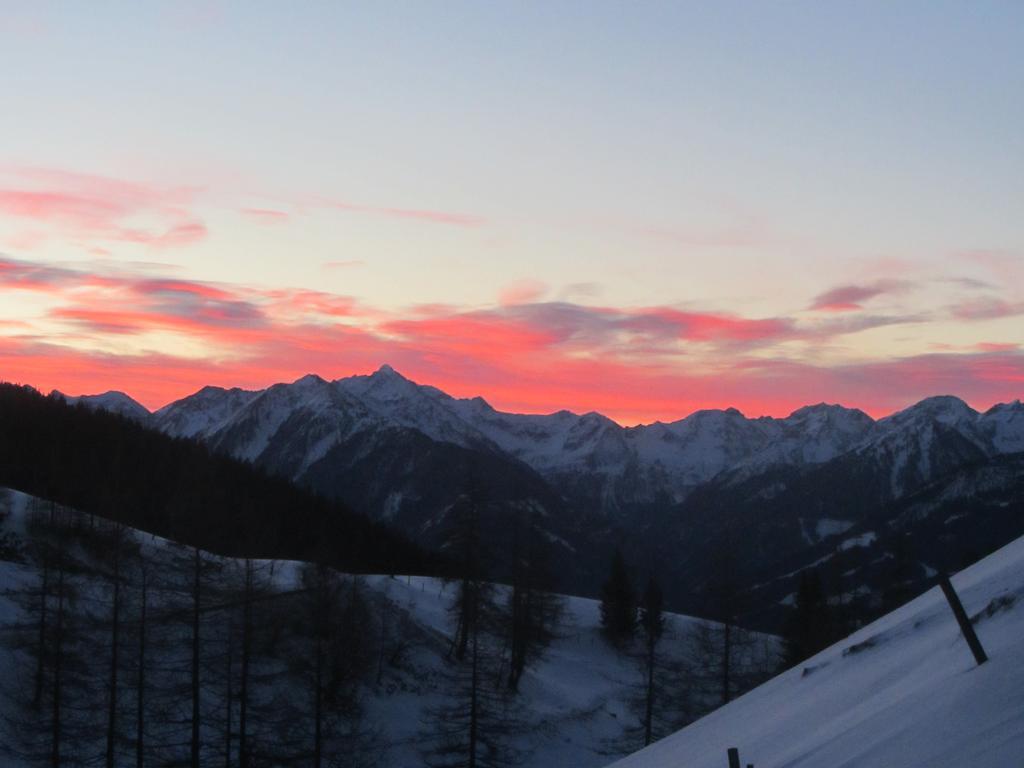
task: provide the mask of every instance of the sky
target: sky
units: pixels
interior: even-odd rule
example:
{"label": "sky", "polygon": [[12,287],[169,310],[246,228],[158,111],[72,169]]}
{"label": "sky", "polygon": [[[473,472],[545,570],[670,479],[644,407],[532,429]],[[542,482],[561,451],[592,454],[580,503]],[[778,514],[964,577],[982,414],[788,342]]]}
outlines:
{"label": "sky", "polygon": [[330,379],[369,372],[386,363],[415,380],[516,412],[599,411],[625,424],[675,420],[701,408],[737,407],[747,415],[784,415],[804,404],[835,401],[880,416],[934,394],[956,394],[980,410],[1024,395],[1024,4],[1017,2],[461,2],[17,3],[0,0],[0,329],[0,379],[77,394],[122,390],[154,409],[209,384],[258,388],[313,372]]}

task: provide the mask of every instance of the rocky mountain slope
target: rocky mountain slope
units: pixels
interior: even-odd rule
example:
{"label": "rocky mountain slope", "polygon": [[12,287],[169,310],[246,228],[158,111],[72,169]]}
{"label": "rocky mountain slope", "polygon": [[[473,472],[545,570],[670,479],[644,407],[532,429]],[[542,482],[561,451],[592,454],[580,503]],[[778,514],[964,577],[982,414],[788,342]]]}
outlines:
{"label": "rocky mountain slope", "polygon": [[[509,517],[539,517],[550,539],[574,564],[564,588],[592,593],[611,547],[622,546],[633,560],[666,577],[675,604],[698,611],[725,552],[745,590],[788,573],[811,552],[842,545],[841,533],[888,525],[900,501],[977,466],[981,468],[1024,449],[1024,406],[1018,401],[979,413],[954,396],[932,397],[878,421],[858,410],[825,403],[804,407],[785,418],[747,418],[734,409],[700,411],[675,422],[623,427],[599,414],[520,415],[498,412],[481,398],[455,399],[433,387],[416,384],[385,365],[374,374],[327,381],[313,375],[255,392],[207,387],[144,418],[148,424],[171,435],[200,439],[215,449],[269,469],[435,544],[443,539],[446,515],[459,497],[472,496],[492,514],[491,540],[499,549]],[[871,554],[886,560],[903,556],[877,529],[873,535],[888,548],[848,547],[857,556]],[[1017,526],[1013,516],[985,546],[1001,545]],[[929,574],[937,565],[921,562],[916,570]],[[993,492],[1007,496],[1013,483]],[[82,400],[106,408],[103,400]],[[928,536],[949,535],[929,528]]]}

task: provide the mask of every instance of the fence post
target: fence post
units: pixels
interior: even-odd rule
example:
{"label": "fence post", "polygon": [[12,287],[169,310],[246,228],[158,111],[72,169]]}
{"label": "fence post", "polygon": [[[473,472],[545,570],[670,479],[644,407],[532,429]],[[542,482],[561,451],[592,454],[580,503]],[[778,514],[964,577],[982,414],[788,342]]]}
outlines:
{"label": "fence post", "polygon": [[738,749],[733,747],[728,749],[727,755],[728,753],[729,768],[741,768],[740,760],[739,756]]}
{"label": "fence post", "polygon": [[953,612],[962,633],[978,665],[985,663],[988,658],[980,642],[958,596],[949,579],[948,575],[942,574],[939,579],[940,586]]}

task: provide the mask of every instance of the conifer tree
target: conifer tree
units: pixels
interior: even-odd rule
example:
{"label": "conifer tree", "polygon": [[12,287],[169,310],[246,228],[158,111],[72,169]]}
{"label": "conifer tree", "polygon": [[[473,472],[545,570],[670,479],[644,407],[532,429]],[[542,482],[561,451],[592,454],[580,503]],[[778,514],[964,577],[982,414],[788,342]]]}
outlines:
{"label": "conifer tree", "polygon": [[561,598],[551,591],[552,577],[546,548],[535,519],[531,517],[528,522],[518,519],[513,532],[512,557],[512,583],[503,620],[506,627],[509,656],[507,686],[512,691],[518,690],[519,682],[528,664],[541,658],[545,650],[556,636],[563,611]]}
{"label": "conifer tree", "polygon": [[[422,755],[427,768],[509,768],[517,764],[521,756],[512,743],[512,738],[522,727],[515,703],[506,687],[490,673],[498,662],[494,647],[493,624],[483,619],[469,623],[467,649],[463,659],[451,658],[449,673],[446,680],[447,700],[442,705],[429,708],[422,726]],[[472,614],[482,618],[485,614],[481,601],[485,600],[481,590],[469,593],[478,604],[470,607]]]}
{"label": "conifer tree", "polygon": [[661,590],[654,578],[650,577],[640,602],[640,615],[639,624],[643,633],[645,653],[644,660],[646,675],[644,726],[644,746],[649,745],[652,741],[656,687],[655,671],[657,646],[664,633],[665,627],[665,618],[663,612],[663,599]]}
{"label": "conifer tree", "polygon": [[787,626],[785,649],[785,666],[792,666],[801,662],[828,646],[833,639],[832,618],[820,577],[815,569],[801,571],[794,609]]}
{"label": "conifer tree", "polygon": [[34,503],[27,522],[26,565],[35,573],[21,587],[9,592],[20,614],[3,638],[6,646],[29,663],[20,664],[15,675],[3,681],[7,712],[0,751],[21,764],[57,767],[102,750],[102,723],[90,701],[95,690],[102,690],[102,672],[89,653],[87,631],[92,623],[81,601],[85,571],[71,547],[73,514],[52,503]]}
{"label": "conifer tree", "polygon": [[613,644],[621,646],[633,638],[636,627],[637,609],[635,593],[629,576],[625,560],[620,550],[616,550],[611,561],[609,575],[601,590],[600,614],[602,627],[606,636]]}
{"label": "conifer tree", "polygon": [[352,768],[375,764],[378,749],[372,749],[373,733],[364,725],[359,697],[359,685],[372,667],[373,653],[372,624],[361,581],[354,577],[346,579],[323,564],[308,564],[301,569],[302,590],[288,606],[291,617],[290,648],[286,649],[293,685],[308,692],[305,703],[286,705],[291,718],[282,721],[277,747],[278,751],[290,750],[289,754],[279,755],[276,762],[297,762],[319,768],[335,764],[332,755],[343,755]]}

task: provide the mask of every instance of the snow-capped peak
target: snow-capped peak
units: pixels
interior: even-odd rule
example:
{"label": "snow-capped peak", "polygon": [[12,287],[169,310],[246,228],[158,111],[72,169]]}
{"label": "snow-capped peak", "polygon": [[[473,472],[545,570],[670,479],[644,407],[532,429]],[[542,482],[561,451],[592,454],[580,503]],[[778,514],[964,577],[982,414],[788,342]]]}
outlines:
{"label": "snow-capped peak", "polygon": [[937,450],[956,437],[940,438],[937,432],[958,432],[985,455],[1024,449],[1024,411],[1019,402],[994,408],[983,416],[953,396],[932,397],[877,422],[862,411],[824,402],[795,409],[787,418],[748,418],[735,408],[701,410],[677,421],[625,428],[597,412],[579,414],[564,410],[543,416],[497,412],[483,398],[456,399],[431,386],[415,383],[385,363],[372,373],[327,381],[314,374],[254,392],[208,387],[153,414],[154,423],[167,433],[204,439],[239,457],[306,469],[334,446],[357,437],[370,440],[392,428],[415,430],[434,441],[505,454],[523,462],[558,485],[584,485],[613,506],[630,502],[622,493],[681,499],[698,485],[719,475],[739,479],[773,466],[821,464],[853,450],[869,452],[895,467],[919,466],[925,474],[946,465]]}
{"label": "snow-capped peak", "polygon": [[307,387],[321,385],[327,383],[325,379],[314,373],[309,373],[293,382],[293,386],[300,387]]}
{"label": "snow-capped peak", "polygon": [[100,394],[91,395],[69,396],[57,390],[53,390],[51,396],[61,399],[70,404],[81,404],[93,409],[107,411],[118,414],[137,421],[145,421],[151,416],[150,411],[126,394],[120,391],[113,390]]}
{"label": "snow-capped peak", "polygon": [[903,410],[881,420],[879,424],[900,424],[908,420],[924,418],[951,425],[975,420],[980,414],[959,398],[951,395],[941,395],[927,398]]}

